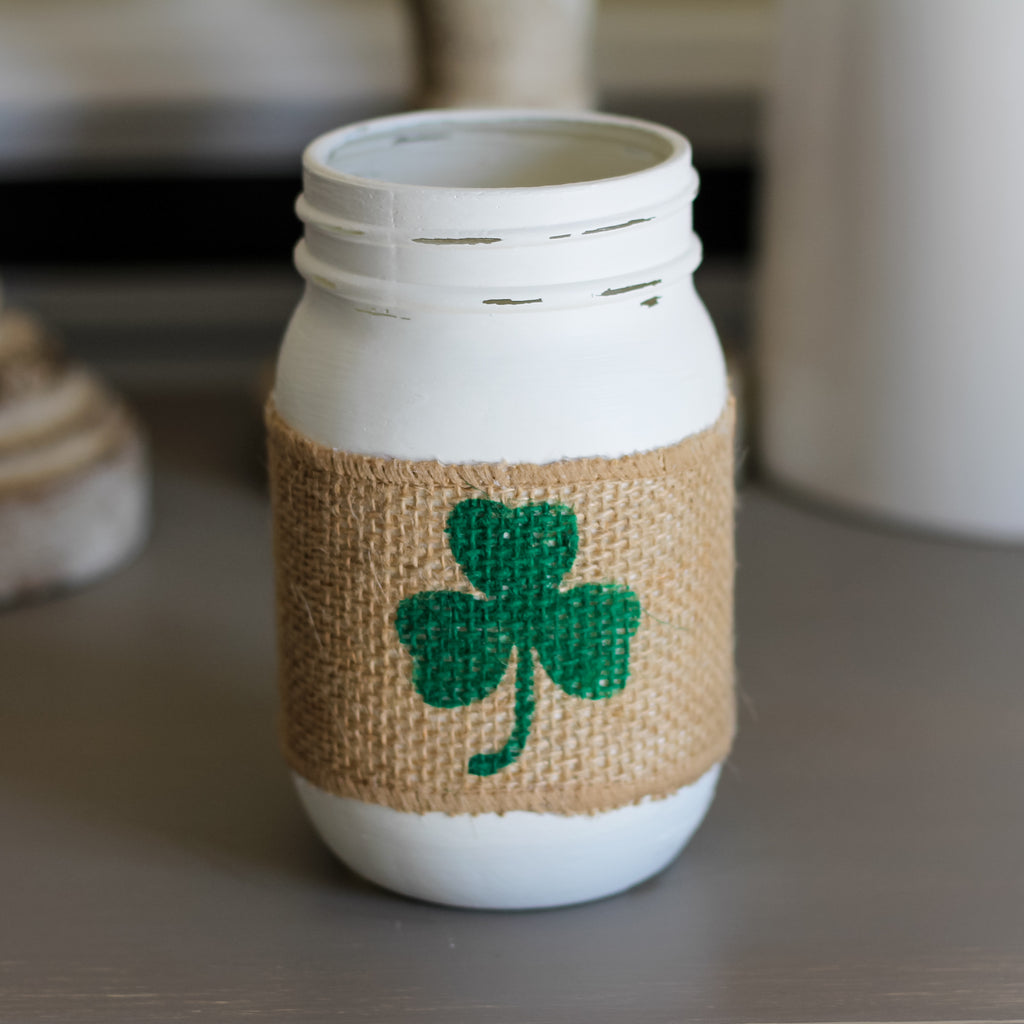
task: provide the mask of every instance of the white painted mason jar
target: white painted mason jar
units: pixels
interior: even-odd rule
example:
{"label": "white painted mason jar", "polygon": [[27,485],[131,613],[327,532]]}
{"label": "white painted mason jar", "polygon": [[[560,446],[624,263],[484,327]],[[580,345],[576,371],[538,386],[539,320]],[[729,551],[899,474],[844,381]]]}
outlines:
{"label": "white painted mason jar", "polygon": [[[707,812],[732,734],[732,471],[722,463],[712,486],[727,524],[697,552],[721,555],[707,608],[679,623],[662,622],[646,593],[639,595],[640,618],[620,627],[617,642],[628,636],[689,637],[719,630],[713,717],[720,736],[707,764],[669,792],[633,788],[617,807],[599,802],[576,814],[557,801],[533,805],[525,783],[510,803],[485,804],[453,792],[459,780],[437,784],[435,804],[376,794],[371,776],[389,757],[411,758],[429,729],[447,729],[459,713],[454,700],[428,708],[404,731],[393,723],[402,713],[376,707],[373,672],[420,672],[416,643],[405,636],[377,658],[355,648],[378,629],[395,631],[393,602],[363,630],[344,587],[318,578],[331,558],[344,557],[383,586],[393,565],[413,575],[420,560],[415,517],[395,530],[371,484],[354,499],[332,475],[342,463],[362,480],[402,465],[412,474],[458,468],[469,506],[509,517],[505,540],[523,524],[516,516],[557,512],[573,530],[569,558],[576,553],[575,520],[562,504],[502,510],[472,481],[523,463],[539,472],[563,466],[614,465],[623,456],[658,460],[661,450],[722,431],[731,413],[724,363],[716,333],[691,281],[702,251],[692,230],[691,207],[698,183],[687,140],[662,126],[608,115],[494,111],[428,111],[374,120],[327,133],[307,147],[298,211],[307,228],[295,260],[308,285],[285,335],[270,410],[286,746],[301,801],[320,834],[345,863],[364,877],[404,894],[442,903],[485,908],[543,907],[595,899],[630,887],[664,868],[684,846]],[[604,712],[615,701],[562,696],[520,643],[515,688],[507,676],[487,700],[504,701],[504,725],[489,727],[453,754],[456,772],[522,725],[520,702],[534,715],[532,734],[504,746],[506,760],[544,748],[564,761],[576,740],[548,741],[540,733],[561,706]],[[379,743],[377,753],[340,783],[323,782],[317,766],[346,746]],[[474,611],[488,604],[459,571],[486,588],[487,572],[450,559],[443,569]],[[703,495],[692,487],[649,546],[657,548],[691,506],[699,514]],[[679,565],[667,599],[699,589],[700,567]],[[325,541],[307,531],[302,515],[334,503]],[[672,732],[651,742],[669,747],[686,741],[688,725],[668,715]],[[586,583],[578,593],[625,594],[622,581]],[[332,722],[327,739],[305,742],[322,713]],[[310,699],[294,697],[319,672],[326,688]],[[602,764],[614,771],[619,739],[602,745]],[[578,561],[595,534],[580,515]],[[275,454],[274,430],[288,435],[289,456]],[[402,777],[415,787],[429,769],[412,765]],[[456,545],[451,517],[438,545]],[[319,458],[315,473],[286,461]],[[369,685],[363,704],[345,688]],[[400,700],[420,701],[408,683]]]}

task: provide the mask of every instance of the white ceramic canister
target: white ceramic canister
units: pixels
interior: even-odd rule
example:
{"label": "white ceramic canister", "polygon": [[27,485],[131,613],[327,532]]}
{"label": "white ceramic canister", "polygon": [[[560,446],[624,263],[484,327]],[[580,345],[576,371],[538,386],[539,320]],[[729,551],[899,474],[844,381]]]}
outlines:
{"label": "white ceramic canister", "polygon": [[[427,111],[364,122],[319,137],[306,150],[299,215],[307,227],[295,260],[308,285],[283,340],[270,413],[286,745],[301,800],[319,833],[347,865],[380,885],[427,900],[472,907],[524,908],[573,903],[616,893],[663,869],[686,843],[706,813],[732,733],[732,457],[726,375],[716,333],[691,281],[701,250],[690,221],[697,180],[686,139],[654,124],[606,115],[502,111]],[[398,606],[449,600],[474,617],[500,605],[502,571],[475,561],[451,511],[457,502],[492,545],[523,543],[533,566],[544,543],[560,551],[557,567],[534,592],[549,601],[619,608],[599,643],[607,660],[586,685],[544,671],[556,658],[541,635],[512,651],[497,625],[489,653],[472,647],[490,626],[449,636],[455,655],[432,664]],[[417,693],[484,664],[485,652],[510,663],[475,709],[493,706],[494,723],[460,726],[464,697],[425,702]],[[652,786],[628,777],[633,742],[679,754],[691,771]],[[643,665],[676,644],[683,653],[659,697],[645,696]],[[658,518],[638,542],[629,532],[664,495],[664,466],[684,466]],[[573,715],[605,715],[592,749],[572,731]],[[639,586],[630,557],[663,558],[655,586]],[[576,486],[601,489],[602,512],[584,495],[577,516],[564,504]],[[635,708],[631,734],[611,734],[618,702]],[[460,595],[437,598],[438,586],[416,583],[431,572]],[[558,784],[531,764],[543,752],[560,773]],[[596,766],[600,785],[585,787],[571,773]],[[504,776],[518,783],[509,801],[492,795]],[[437,768],[430,799],[408,796]],[[562,664],[585,665],[573,637]],[[568,480],[542,492],[531,473]],[[483,494],[520,496],[504,509]],[[490,756],[489,779],[467,775]],[[401,576],[401,600],[380,597]],[[574,484],[589,466],[603,482]],[[436,481],[435,493],[410,480],[419,474]],[[625,457],[646,466],[633,483]],[[626,514],[615,510],[631,493],[639,496]],[[718,737],[696,750],[705,725]],[[416,752],[429,742],[437,749],[425,763]],[[711,505],[718,525],[700,533]],[[358,746],[360,763],[336,767]],[[332,574],[339,559],[347,564],[343,581]],[[713,465],[699,453],[716,444]],[[464,674],[471,700],[482,696]],[[690,676],[705,680],[694,697]]]}
{"label": "white ceramic canister", "polygon": [[1024,211],[1024,123],[1022,119],[1024,5],[1014,0],[788,0],[781,7],[779,70],[769,121],[763,282],[758,357],[760,458],[769,476],[809,496],[858,512],[922,528],[993,540],[1024,541],[1024,403],[1019,398],[1024,369],[1024,294],[1018,269]]}

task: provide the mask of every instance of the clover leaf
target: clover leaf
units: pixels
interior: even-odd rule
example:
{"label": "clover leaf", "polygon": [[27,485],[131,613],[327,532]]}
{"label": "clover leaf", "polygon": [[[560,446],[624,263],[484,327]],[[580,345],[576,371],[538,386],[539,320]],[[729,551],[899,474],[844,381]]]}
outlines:
{"label": "clover leaf", "polygon": [[498,750],[469,758],[468,773],[480,776],[495,774],[516,760],[526,745],[535,705],[534,650],[552,681],[567,694],[586,699],[604,699],[623,689],[629,676],[629,642],[639,626],[641,611],[637,596],[622,584],[584,584],[562,591],[558,587],[576,559],[579,541],[576,515],[569,506],[536,502],[515,509],[485,498],[462,500],[449,514],[446,527],[450,548],[466,577],[485,597],[450,591],[421,592],[402,600],[396,614],[397,633],[413,659],[413,685],[428,705],[451,709],[485,699],[501,684],[514,647],[516,651],[514,726],[505,744]]}

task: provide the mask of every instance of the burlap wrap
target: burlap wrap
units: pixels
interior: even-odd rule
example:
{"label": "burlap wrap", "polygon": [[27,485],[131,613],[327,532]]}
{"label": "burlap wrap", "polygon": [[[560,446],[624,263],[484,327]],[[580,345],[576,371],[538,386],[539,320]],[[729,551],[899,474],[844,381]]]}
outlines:
{"label": "burlap wrap", "polygon": [[[443,464],[357,456],[320,446],[291,429],[270,405],[267,414],[274,521],[284,746],[291,769],[326,791],[407,811],[592,813],[668,794],[695,780],[728,754],[734,730],[732,610],[733,586],[733,409],[731,404],[715,426],[674,446],[616,459],[589,458],[550,464]],[[563,584],[616,581],[633,589],[644,611],[630,650],[628,683],[609,699],[587,700],[565,694],[535,665],[536,706],[528,741],[517,761],[485,778],[466,773],[470,756],[501,747],[513,726],[515,654],[500,686],[487,698],[457,709],[427,705],[412,684],[412,659],[396,635],[396,609],[404,598],[423,591],[446,590],[475,593],[450,551],[445,517],[462,499],[484,495],[512,507],[545,501],[574,508],[579,526],[579,555]]]}

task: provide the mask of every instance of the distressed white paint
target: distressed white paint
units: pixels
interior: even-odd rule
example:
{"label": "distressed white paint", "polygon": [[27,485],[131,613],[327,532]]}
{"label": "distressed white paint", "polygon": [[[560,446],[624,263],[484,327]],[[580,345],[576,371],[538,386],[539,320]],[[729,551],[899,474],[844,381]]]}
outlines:
{"label": "distressed white paint", "polygon": [[[307,150],[300,213],[308,226],[295,260],[309,283],[282,345],[275,391],[278,409],[295,428],[325,445],[366,454],[447,461],[551,461],[567,457],[616,456],[670,444],[710,426],[721,413],[727,393],[724,365],[715,331],[691,283],[700,252],[689,211],[697,183],[686,140],[665,128],[603,115],[446,112],[406,115],[353,126],[317,139]],[[300,780],[300,793],[315,825],[335,851],[357,871],[407,894],[460,905],[503,907],[543,906],[596,898],[635,884],[663,867],[689,838],[713,798],[715,770],[671,797],[596,815],[415,815],[377,808],[323,794]],[[532,856],[529,875],[517,875],[508,864],[515,849],[539,852],[550,842],[558,857]]]}
{"label": "distressed white paint", "polygon": [[[559,115],[447,113],[442,115],[413,114],[366,123],[317,139],[306,152],[305,193],[298,206],[308,230],[297,251],[297,264],[310,283],[289,327],[280,356],[276,398],[284,418],[319,442],[362,453],[448,461],[547,461],[589,455],[613,456],[672,443],[715,422],[726,396],[725,370],[713,326],[693,288],[692,273],[701,253],[692,229],[691,204],[697,185],[686,140],[670,131],[600,114],[569,120]],[[437,244],[437,239],[499,239],[468,244]],[[493,299],[527,303],[494,306]],[[579,181],[596,172],[602,180]]]}

